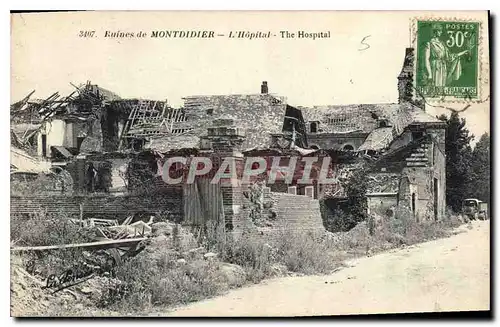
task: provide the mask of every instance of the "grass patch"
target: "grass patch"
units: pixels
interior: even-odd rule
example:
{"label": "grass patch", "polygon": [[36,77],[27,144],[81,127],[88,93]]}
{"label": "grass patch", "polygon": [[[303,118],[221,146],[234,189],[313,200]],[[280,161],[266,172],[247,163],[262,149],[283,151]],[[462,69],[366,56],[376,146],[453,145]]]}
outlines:
{"label": "grass patch", "polygon": [[[158,308],[172,307],[220,295],[232,288],[261,281],[271,277],[292,274],[327,274],[342,266],[344,259],[371,254],[404,245],[409,245],[450,235],[451,230],[463,223],[459,216],[448,214],[443,221],[416,223],[411,212],[400,210],[392,218],[372,223],[362,222],[347,232],[317,234],[305,231],[295,231],[289,228],[275,229],[274,234],[264,236],[254,232],[238,235],[226,234],[221,226],[208,225],[204,235],[196,243],[183,241],[187,231],[177,225],[168,236],[163,234],[151,239],[145,250],[116,268],[113,277],[101,277],[95,281],[98,294],[92,297],[93,308],[85,307],[85,312],[109,312],[140,315]],[[40,245],[69,243],[87,241],[89,237],[86,231],[70,223],[61,215],[40,214],[29,218],[14,217],[12,221],[12,238],[17,240],[18,245]],[[82,253],[73,250],[67,252],[57,251],[36,259],[43,275],[60,272],[79,260]],[[23,255],[23,259],[35,257],[28,255]]]}

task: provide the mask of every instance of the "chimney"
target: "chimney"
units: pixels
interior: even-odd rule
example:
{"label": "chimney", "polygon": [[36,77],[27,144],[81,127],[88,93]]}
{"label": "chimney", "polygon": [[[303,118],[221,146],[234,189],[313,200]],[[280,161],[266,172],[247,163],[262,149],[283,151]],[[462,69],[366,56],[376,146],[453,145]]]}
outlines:
{"label": "chimney", "polygon": [[267,81],[263,81],[261,85],[261,94],[268,94],[268,88]]}
{"label": "chimney", "polygon": [[414,48],[406,48],[404,60],[402,69],[398,77],[398,83],[399,103],[411,103],[416,106],[424,110],[425,110],[425,102],[416,92],[413,82],[415,58]]}
{"label": "chimney", "polygon": [[414,48],[406,48],[406,50],[402,69],[398,77],[398,83],[399,103],[411,102],[413,100],[414,90],[413,84],[414,62]]}

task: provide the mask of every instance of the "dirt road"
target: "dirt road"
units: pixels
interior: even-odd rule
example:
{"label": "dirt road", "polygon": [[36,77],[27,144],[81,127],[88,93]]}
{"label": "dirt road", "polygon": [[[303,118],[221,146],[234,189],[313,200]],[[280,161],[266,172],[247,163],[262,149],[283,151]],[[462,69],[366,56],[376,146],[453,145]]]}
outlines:
{"label": "dirt road", "polygon": [[349,262],[349,267],[329,276],[288,277],[270,280],[261,284],[232,291],[224,296],[192,304],[166,314],[173,316],[297,316],[413,312],[449,311],[460,310],[488,310],[490,306],[489,269],[489,256],[490,226],[489,221],[474,221],[471,229],[462,228],[463,232],[446,239],[442,239],[384,253],[370,257],[357,259]]}

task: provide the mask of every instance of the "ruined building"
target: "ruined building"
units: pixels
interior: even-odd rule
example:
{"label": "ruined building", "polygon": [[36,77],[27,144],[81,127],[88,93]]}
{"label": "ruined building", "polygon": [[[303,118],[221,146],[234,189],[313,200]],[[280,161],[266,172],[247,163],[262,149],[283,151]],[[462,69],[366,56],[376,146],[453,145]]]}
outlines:
{"label": "ruined building", "polygon": [[[12,107],[12,148],[26,154],[13,169],[12,179],[27,186],[25,191],[37,184],[35,178],[26,178],[27,174],[37,174],[26,171],[25,159],[46,163],[50,181],[43,180],[43,187],[33,192],[12,192],[11,203],[13,213],[30,214],[41,208],[50,212],[64,211],[70,215],[79,215],[84,218],[92,217],[121,219],[132,213],[142,212],[161,215],[187,225],[199,226],[208,220],[223,221],[227,231],[239,231],[256,227],[249,215],[257,222],[263,216],[284,217],[308,229],[322,229],[318,203],[314,204],[309,196],[260,191],[268,209],[273,206],[277,211],[263,213],[262,208],[253,202],[255,198],[246,188],[223,184],[211,185],[202,178],[189,185],[168,185],[161,180],[162,164],[168,156],[208,156],[221,158],[232,156],[240,162],[244,151],[269,148],[300,149],[307,147],[305,127],[301,111],[287,104],[284,98],[269,94],[264,82],[260,93],[250,95],[186,96],[183,108],[171,108],[166,102],[137,99],[123,99],[100,87],[88,83],[76,88],[75,92],[62,98],[57,93],[45,100],[31,100],[29,96]],[[291,208],[292,203],[304,203],[300,211],[298,207],[293,214],[278,210],[280,206]],[[316,224],[306,223],[308,214]],[[272,224],[268,221],[261,226]]]}
{"label": "ruined building", "polygon": [[337,149],[356,152],[377,162],[369,177],[368,210],[383,215],[391,214],[398,205],[404,205],[411,210],[417,221],[428,219],[440,220],[443,216],[445,211],[446,176],[445,171],[445,123],[426,113],[424,103],[415,95],[413,82],[414,48],[407,48],[402,70],[398,78],[399,103],[337,105],[308,108],[301,108],[306,119],[308,144],[311,149]]}
{"label": "ruined building", "polygon": [[290,147],[292,141],[298,147],[307,148],[307,141],[304,121],[301,111],[287,103],[285,98],[268,93],[267,81],[261,85],[261,93],[240,95],[236,94],[224,95],[196,96],[185,97],[183,107],[179,109],[182,119],[176,119],[171,135],[163,135],[157,138],[152,138],[145,148],[154,149],[158,151],[182,148],[200,148],[207,149],[211,148],[210,142],[206,136],[211,132],[208,128],[214,120],[223,117],[230,117],[238,120],[238,130],[245,135],[245,140],[242,145],[242,149],[247,149],[277,147]]}
{"label": "ruined building", "polygon": [[[87,216],[123,216],[140,211],[163,214],[185,224],[199,226],[208,220],[223,221],[227,231],[274,227],[280,219],[298,228],[322,230],[318,200],[331,199],[342,200],[347,195],[339,185],[323,186],[313,182],[309,185],[298,185],[295,176],[290,184],[279,181],[271,186],[255,181],[256,185],[211,184],[200,178],[193,184],[168,185],[161,179],[162,165],[171,156],[208,156],[214,158],[232,157],[241,166],[245,157],[260,156],[266,157],[279,156],[285,160],[290,157],[327,156],[332,159],[329,173],[346,179],[365,162],[370,162],[368,210],[379,217],[393,215],[397,207],[404,207],[411,211],[417,221],[443,218],[445,207],[445,124],[426,113],[422,102],[415,98],[413,85],[413,49],[407,49],[402,71],[398,78],[399,102],[387,104],[360,104],[306,108],[290,106],[284,97],[271,94],[267,82],[262,83],[260,93],[243,95],[187,96],[181,108],[173,108],[165,101],[137,99],[123,99],[109,91],[90,83],[75,88],[75,92],[61,98],[57,92],[45,100],[30,100],[31,94],[11,107],[11,158],[12,180],[30,187],[40,172],[50,177],[50,185],[44,184],[44,196],[33,195],[14,196],[11,205],[14,211],[29,213],[36,206],[48,206],[52,211],[64,206],[67,211]],[[170,167],[175,171],[181,171],[183,167]]]}

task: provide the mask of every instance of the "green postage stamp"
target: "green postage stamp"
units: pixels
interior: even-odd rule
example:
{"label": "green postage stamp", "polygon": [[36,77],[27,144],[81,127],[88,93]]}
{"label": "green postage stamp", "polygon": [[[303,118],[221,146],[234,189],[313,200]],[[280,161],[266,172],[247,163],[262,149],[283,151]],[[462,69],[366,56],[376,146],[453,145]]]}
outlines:
{"label": "green postage stamp", "polygon": [[480,95],[479,79],[480,75],[480,22],[475,22],[432,19],[434,20],[417,19],[415,23],[416,31],[416,61],[415,84],[418,95],[428,99],[455,100],[470,100],[479,99]]}

